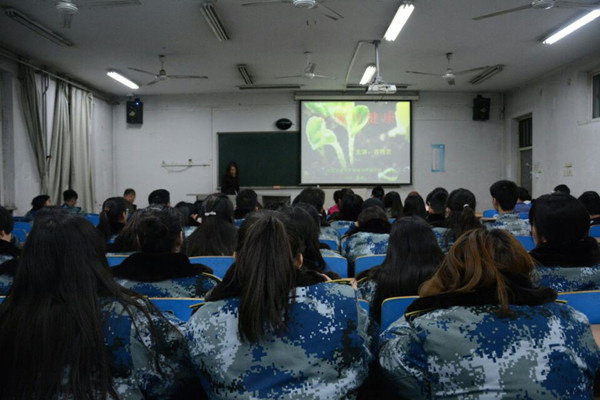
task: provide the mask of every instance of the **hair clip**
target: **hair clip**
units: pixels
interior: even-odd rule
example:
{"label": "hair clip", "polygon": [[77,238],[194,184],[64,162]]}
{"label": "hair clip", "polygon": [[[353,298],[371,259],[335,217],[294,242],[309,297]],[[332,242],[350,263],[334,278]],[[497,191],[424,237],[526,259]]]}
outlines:
{"label": "hair clip", "polygon": [[206,212],[205,211],[204,216],[215,216],[217,215],[215,211],[211,211],[210,212]]}

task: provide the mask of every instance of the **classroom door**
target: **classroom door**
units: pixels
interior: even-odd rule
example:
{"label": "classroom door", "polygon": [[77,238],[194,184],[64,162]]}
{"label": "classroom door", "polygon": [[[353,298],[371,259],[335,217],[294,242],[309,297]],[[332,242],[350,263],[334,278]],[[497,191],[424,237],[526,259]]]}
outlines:
{"label": "classroom door", "polygon": [[532,164],[533,166],[532,157],[532,118],[530,115],[519,120],[519,174],[520,180],[519,184],[526,189],[532,195]]}

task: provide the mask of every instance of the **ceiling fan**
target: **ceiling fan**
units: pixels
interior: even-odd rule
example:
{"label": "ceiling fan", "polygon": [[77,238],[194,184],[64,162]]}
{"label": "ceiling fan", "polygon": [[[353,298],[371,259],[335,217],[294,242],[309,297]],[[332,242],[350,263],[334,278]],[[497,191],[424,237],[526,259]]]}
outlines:
{"label": "ceiling fan", "polygon": [[322,8],[326,10],[321,13],[328,18],[335,21],[344,18],[340,13],[334,10],[330,7],[324,4],[325,0],[258,0],[256,1],[242,3],[242,6],[255,6],[259,5],[280,4],[293,4],[295,7],[300,8],[310,9],[315,8]]}
{"label": "ceiling fan", "polygon": [[304,54],[306,58],[306,65],[303,73],[298,75],[284,76],[275,77],[277,79],[292,78],[299,78],[312,79],[316,78],[323,79],[336,79],[335,77],[315,74],[316,64],[310,61],[311,53],[306,51]]}
{"label": "ceiling fan", "polygon": [[509,9],[507,9],[473,18],[473,20],[480,20],[515,12],[529,9],[544,10],[555,8],[561,8],[582,9],[593,10],[600,9],[600,2],[591,3],[583,3],[570,1],[556,0],[532,0],[529,4]]}
{"label": "ceiling fan", "polygon": [[134,71],[141,72],[150,75],[154,76],[154,80],[153,80],[146,84],[146,86],[153,85],[161,81],[164,81],[168,79],[208,79],[208,76],[190,75],[168,75],[164,68],[164,63],[165,55],[159,55],[159,60],[161,64],[161,68],[159,72],[155,73],[148,71],[131,67],[127,67]]}
{"label": "ceiling fan", "polygon": [[132,5],[141,5],[140,0],[76,0],[78,1],[70,0],[54,0],[55,8],[61,17],[61,28],[70,28],[73,15],[74,15],[78,12],[80,8],[88,9],[95,8],[102,8]]}
{"label": "ceiling fan", "polygon": [[[446,72],[440,77],[444,80],[450,85],[455,85],[455,79],[457,75],[461,75],[472,72],[483,70],[489,67],[487,66],[478,67],[470,69],[454,72],[451,67],[450,64],[453,55],[454,54],[450,52],[445,54],[448,61],[448,66]],[[425,75],[434,76],[439,76],[439,74],[430,73],[415,71],[406,71],[406,73]]]}

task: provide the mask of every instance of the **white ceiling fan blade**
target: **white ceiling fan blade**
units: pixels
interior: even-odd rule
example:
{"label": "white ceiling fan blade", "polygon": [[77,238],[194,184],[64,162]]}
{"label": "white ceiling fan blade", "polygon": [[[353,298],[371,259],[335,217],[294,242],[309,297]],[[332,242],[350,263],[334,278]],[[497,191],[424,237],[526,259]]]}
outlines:
{"label": "white ceiling fan blade", "polygon": [[145,86],[149,86],[153,85],[162,80],[162,79],[157,78],[152,81],[146,84]]}
{"label": "white ceiling fan blade", "polygon": [[336,79],[335,77],[331,76],[327,76],[323,75],[313,74],[313,78],[326,79]]}
{"label": "white ceiling fan blade", "polygon": [[132,67],[128,67],[128,69],[132,69],[131,70],[147,74],[154,76],[156,76],[156,74],[155,73],[143,70]]}
{"label": "white ceiling fan blade", "polygon": [[275,77],[275,79],[280,79],[297,78],[302,78],[305,76],[303,75],[294,75],[292,76],[283,76]]}
{"label": "white ceiling fan blade", "polygon": [[468,73],[479,71],[489,68],[489,66],[482,66],[484,67],[480,67],[472,68],[467,70],[457,71],[459,72],[454,72],[454,75],[462,75]]}
{"label": "white ceiling fan blade", "polygon": [[178,79],[208,79],[208,76],[189,75],[167,75],[167,78]]}
{"label": "white ceiling fan blade", "polygon": [[416,71],[404,71],[407,73],[423,75],[432,76],[440,76],[440,74],[429,73]]}
{"label": "white ceiling fan blade", "polygon": [[78,6],[82,8],[89,9],[99,8],[118,7],[123,6],[142,5],[140,0],[88,0],[90,1],[84,0],[78,0]]}
{"label": "white ceiling fan blade", "polygon": [[339,19],[344,19],[343,15],[326,5],[321,2],[319,2],[314,6],[316,7],[320,7],[324,8],[334,15],[332,15],[324,12],[322,14],[327,17],[331,19],[336,21]]}
{"label": "white ceiling fan blade", "polygon": [[560,1],[560,0],[555,3],[554,7],[565,8],[571,8],[582,9],[595,10],[600,9],[600,4],[596,3],[597,4],[589,4],[567,1]]}
{"label": "white ceiling fan blade", "polygon": [[292,3],[292,0],[264,0],[260,1],[250,2],[240,4],[243,6],[253,6],[262,5],[277,4],[281,4]]}
{"label": "white ceiling fan blade", "polygon": [[484,15],[473,18],[472,19],[476,21],[497,16],[515,12],[532,8],[532,4],[529,4],[518,7],[504,10]]}

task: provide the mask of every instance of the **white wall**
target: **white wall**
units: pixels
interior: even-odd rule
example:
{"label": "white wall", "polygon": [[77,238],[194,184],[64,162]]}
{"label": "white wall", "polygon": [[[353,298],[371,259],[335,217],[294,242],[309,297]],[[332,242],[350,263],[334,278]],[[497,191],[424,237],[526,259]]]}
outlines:
{"label": "white wall", "polygon": [[[140,126],[126,124],[125,103],[113,107],[115,172],[116,191],[121,192],[128,186],[134,187],[138,195],[137,205],[146,206],[148,194],[157,187],[170,190],[172,203],[193,200],[189,193],[211,193],[219,184],[219,177],[223,171],[217,171],[217,132],[275,131],[274,122],[280,118],[288,118],[294,123],[293,130],[298,128],[298,105],[289,93],[268,94],[242,93],[225,95],[165,96],[149,96],[141,99],[144,104],[144,123]],[[479,210],[491,207],[488,190],[492,182],[503,177],[502,150],[503,122],[500,115],[501,95],[492,95],[492,109],[490,121],[472,122],[473,93],[441,93],[421,93],[421,97],[414,107],[413,156],[413,184],[399,189],[403,198],[410,190],[417,190],[424,195],[436,186],[443,186],[450,190],[459,187],[465,187],[473,191],[479,200]],[[446,172],[431,173],[431,144],[446,144]],[[172,168],[161,167],[161,162],[180,164],[189,161],[210,163],[210,167]],[[367,198],[371,188],[357,188],[357,192]],[[334,189],[327,189],[327,204],[333,204],[332,195]],[[295,196],[300,190],[285,190]]]}
{"label": "white wall", "polygon": [[[551,192],[557,184],[563,183],[571,187],[571,193],[577,197],[584,191],[591,190],[600,191],[600,182],[596,179],[600,166],[600,119],[591,120],[591,73],[600,72],[600,59],[595,55],[571,63],[549,75],[507,94],[506,99],[506,110],[507,122],[505,128],[508,171],[516,176],[518,168],[518,138],[517,127],[514,119],[526,114],[532,113],[533,135],[533,197]],[[564,165],[569,163],[573,164],[570,169]]]}

